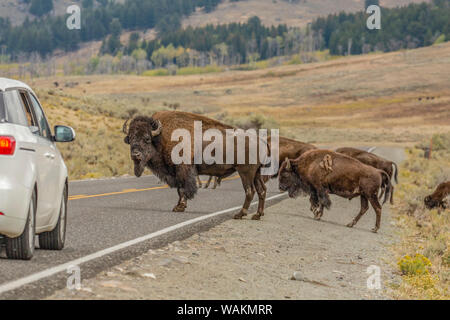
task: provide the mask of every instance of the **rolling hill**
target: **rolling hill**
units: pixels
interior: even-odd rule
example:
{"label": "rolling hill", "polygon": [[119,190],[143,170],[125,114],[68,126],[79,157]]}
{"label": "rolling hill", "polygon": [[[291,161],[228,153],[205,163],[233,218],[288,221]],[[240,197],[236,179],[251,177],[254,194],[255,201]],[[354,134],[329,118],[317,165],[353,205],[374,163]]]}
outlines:
{"label": "rolling hill", "polygon": [[[316,17],[338,12],[343,11],[350,12],[354,12],[362,9],[364,5],[364,0],[301,0],[297,1],[283,0],[243,0],[236,2],[232,2],[229,0],[224,0],[216,10],[210,13],[206,13],[200,9],[193,15],[185,19],[183,26],[202,26],[209,23],[218,24],[234,22],[245,22],[250,16],[260,16],[264,23],[268,25],[285,24],[296,26],[301,26],[311,21]],[[30,5],[23,0],[2,0],[0,3],[0,17],[9,17],[14,26],[22,23],[26,17],[34,20],[34,16],[29,13],[29,9]],[[81,6],[81,0],[53,0],[54,9],[50,14],[57,16],[64,15],[68,6],[72,4],[77,4]],[[405,5],[409,3],[428,2],[430,0],[381,0],[381,6],[392,7]],[[115,0],[120,3],[126,0]]]}

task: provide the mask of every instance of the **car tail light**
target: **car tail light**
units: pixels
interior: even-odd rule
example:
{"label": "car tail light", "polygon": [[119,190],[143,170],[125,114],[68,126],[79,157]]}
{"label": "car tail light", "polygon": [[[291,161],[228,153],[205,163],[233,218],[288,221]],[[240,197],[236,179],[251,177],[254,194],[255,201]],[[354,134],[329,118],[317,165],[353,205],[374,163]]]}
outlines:
{"label": "car tail light", "polygon": [[11,136],[0,136],[0,155],[13,155],[15,151],[16,144],[16,140]]}
{"label": "car tail light", "polygon": [[0,216],[4,215],[4,213],[0,212]]}

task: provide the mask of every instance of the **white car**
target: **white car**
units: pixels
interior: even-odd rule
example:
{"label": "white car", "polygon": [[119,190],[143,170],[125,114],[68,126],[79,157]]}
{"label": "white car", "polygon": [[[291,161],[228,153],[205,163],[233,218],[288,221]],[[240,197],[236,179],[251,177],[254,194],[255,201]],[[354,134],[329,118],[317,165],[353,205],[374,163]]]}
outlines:
{"label": "white car", "polygon": [[69,142],[74,140],[76,134],[72,128],[64,126],[55,126],[53,136],[43,110],[33,90],[24,83],[10,79],[0,78],[0,241],[6,248],[7,258],[29,260],[33,257],[35,246],[35,235],[39,234],[39,245],[40,249],[60,250],[64,247],[66,227],[68,188],[68,179],[67,168],[54,142]]}

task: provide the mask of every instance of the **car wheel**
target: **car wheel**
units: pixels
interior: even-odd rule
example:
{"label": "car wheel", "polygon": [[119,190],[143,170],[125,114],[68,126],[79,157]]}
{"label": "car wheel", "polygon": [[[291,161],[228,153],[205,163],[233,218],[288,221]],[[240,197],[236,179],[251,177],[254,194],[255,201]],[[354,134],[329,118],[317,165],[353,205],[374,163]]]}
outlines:
{"label": "car wheel", "polygon": [[67,186],[65,186],[62,197],[59,214],[58,221],[55,227],[52,231],[46,232],[39,234],[39,243],[40,249],[53,250],[62,250],[64,246],[66,233],[67,211]]}
{"label": "car wheel", "polygon": [[15,259],[30,260],[33,256],[35,248],[35,226],[36,204],[36,193],[34,190],[30,200],[28,214],[26,224],[23,233],[19,237],[13,238],[6,238],[6,251],[7,257],[11,259]]}

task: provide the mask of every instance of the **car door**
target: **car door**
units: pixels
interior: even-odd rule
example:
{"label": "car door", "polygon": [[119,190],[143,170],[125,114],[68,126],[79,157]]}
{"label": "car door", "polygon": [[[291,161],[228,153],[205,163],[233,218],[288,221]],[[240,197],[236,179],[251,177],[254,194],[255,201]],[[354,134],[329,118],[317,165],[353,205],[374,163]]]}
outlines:
{"label": "car door", "polygon": [[52,216],[59,207],[58,202],[58,196],[59,172],[58,163],[56,158],[58,154],[56,147],[53,141],[51,131],[41,106],[33,94],[26,91],[21,91],[21,96],[26,106],[32,111],[37,129],[34,133],[37,135],[38,143],[37,153],[39,177],[38,186],[38,213],[36,217],[36,221],[37,227],[45,226],[49,223]]}

